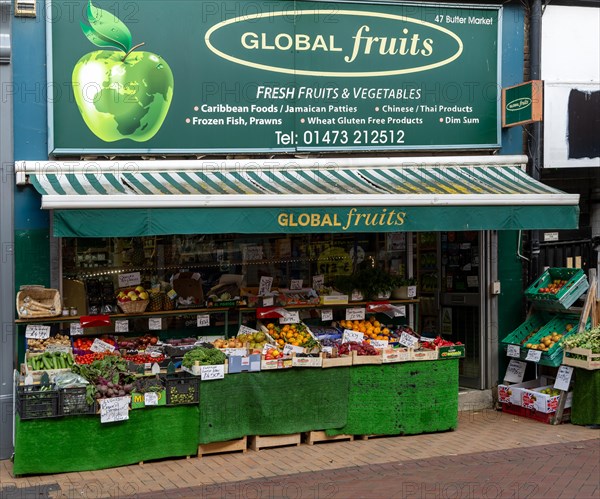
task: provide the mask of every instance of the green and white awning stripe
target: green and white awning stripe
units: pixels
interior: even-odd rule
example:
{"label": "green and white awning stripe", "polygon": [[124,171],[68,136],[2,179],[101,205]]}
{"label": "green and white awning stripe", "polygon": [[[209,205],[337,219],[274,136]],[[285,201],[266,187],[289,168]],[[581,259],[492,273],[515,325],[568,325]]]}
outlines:
{"label": "green and white awning stripe", "polygon": [[81,197],[84,203],[86,196],[121,196],[125,199],[137,196],[260,196],[317,196],[346,195],[351,206],[353,196],[391,195],[395,196],[412,195],[467,195],[473,197],[472,202],[480,196],[483,205],[490,196],[506,195],[549,196],[564,194],[558,190],[536,181],[516,166],[504,167],[500,166],[478,167],[455,166],[451,167],[435,167],[308,169],[224,171],[199,172],[195,171],[159,171],[112,173],[66,173],[29,174],[29,181],[44,196],[58,196]]}

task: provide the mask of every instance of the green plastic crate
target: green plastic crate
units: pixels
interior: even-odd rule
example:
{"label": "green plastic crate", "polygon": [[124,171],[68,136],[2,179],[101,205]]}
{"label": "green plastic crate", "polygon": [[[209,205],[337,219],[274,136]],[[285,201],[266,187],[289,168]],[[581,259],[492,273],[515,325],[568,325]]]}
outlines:
{"label": "green plastic crate", "polygon": [[[586,292],[589,287],[587,277],[582,269],[570,268],[549,268],[532,284],[525,291],[525,297],[535,305],[537,309],[552,310],[565,310],[572,306],[579,297]],[[564,280],[568,282],[555,294],[547,293],[540,293],[539,290],[546,287],[555,280]]]}
{"label": "green plastic crate", "polygon": [[506,336],[500,343],[507,345],[511,344],[521,346],[527,336],[533,332],[537,333],[542,328],[550,321],[551,315],[542,311],[542,312],[533,313],[521,325]]}
{"label": "green plastic crate", "polygon": [[[562,335],[561,341],[571,335],[576,333],[579,325],[580,316],[573,314],[562,314],[555,317],[550,321],[534,335],[528,343],[538,344],[543,337],[549,335],[554,331]],[[562,363],[563,357],[563,350],[560,345],[560,341],[552,346],[548,352],[543,352],[540,360],[537,364],[554,367],[558,367]],[[521,348],[521,359],[525,360],[528,352],[528,348]],[[571,331],[566,331],[566,327],[569,323],[572,327]],[[591,323],[588,318],[588,325]]]}

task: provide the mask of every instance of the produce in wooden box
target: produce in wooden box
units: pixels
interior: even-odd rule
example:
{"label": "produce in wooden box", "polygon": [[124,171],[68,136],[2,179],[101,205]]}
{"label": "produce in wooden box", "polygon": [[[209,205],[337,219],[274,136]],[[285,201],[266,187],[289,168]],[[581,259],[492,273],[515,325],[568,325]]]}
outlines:
{"label": "produce in wooden box", "polygon": [[278,346],[282,346],[287,343],[296,346],[303,347],[309,349],[318,346],[318,342],[314,339],[304,324],[287,324],[282,326],[278,326],[273,323],[267,323],[268,334],[274,339]]}
{"label": "produce in wooden box", "polygon": [[218,339],[214,340],[212,344],[213,344],[215,348],[225,349],[226,348],[244,348],[244,341],[239,338],[222,339]]}
{"label": "produce in wooden box", "polygon": [[462,342],[458,341],[454,343],[448,340],[443,339],[442,337],[438,335],[433,342],[425,341],[420,343],[420,347],[424,349],[429,349],[434,350],[438,347],[455,346],[461,346]]}
{"label": "produce in wooden box", "polygon": [[270,360],[282,358],[285,355],[281,351],[275,348],[269,348],[265,354],[265,360]]}
{"label": "produce in wooden box", "polygon": [[155,345],[158,343],[159,339],[156,335],[147,334],[141,337],[128,339],[126,338],[118,340],[119,347],[124,349],[131,350],[145,350],[150,345]]}
{"label": "produce in wooden box", "polygon": [[28,357],[27,364],[29,370],[36,371],[43,370],[66,369],[71,367],[74,363],[73,357],[70,353],[60,352],[47,352],[42,354]]}
{"label": "produce in wooden box", "polygon": [[341,344],[338,350],[339,355],[349,355],[352,351],[356,351],[359,356],[373,355],[375,356],[381,353],[366,341],[362,342],[348,342]]}
{"label": "produce in wooden box", "polygon": [[28,350],[33,351],[41,351],[45,350],[49,347],[62,346],[70,347],[71,345],[70,336],[58,334],[55,336],[44,339],[27,339],[27,346]]}
{"label": "produce in wooden box", "polygon": [[264,345],[268,342],[265,334],[261,331],[253,333],[242,333],[237,336],[237,340],[247,344],[248,348],[255,349],[262,349]]}

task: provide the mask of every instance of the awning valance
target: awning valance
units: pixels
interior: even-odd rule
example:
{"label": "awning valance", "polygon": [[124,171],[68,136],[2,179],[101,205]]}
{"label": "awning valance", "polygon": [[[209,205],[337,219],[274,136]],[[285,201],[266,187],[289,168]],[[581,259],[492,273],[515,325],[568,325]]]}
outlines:
{"label": "awning valance", "polygon": [[[42,208],[54,210],[55,236],[152,235],[171,233],[192,233],[343,232],[431,230],[536,229],[576,228],[578,220],[578,195],[567,194],[534,180],[517,163],[489,157],[461,157],[451,162],[443,158],[413,159],[372,158],[368,160],[329,159],[325,160],[295,160],[288,166],[253,162],[217,165],[202,161],[78,162],[22,162],[17,165],[17,177],[31,184],[42,194]],[[115,229],[115,219],[123,226]]]}

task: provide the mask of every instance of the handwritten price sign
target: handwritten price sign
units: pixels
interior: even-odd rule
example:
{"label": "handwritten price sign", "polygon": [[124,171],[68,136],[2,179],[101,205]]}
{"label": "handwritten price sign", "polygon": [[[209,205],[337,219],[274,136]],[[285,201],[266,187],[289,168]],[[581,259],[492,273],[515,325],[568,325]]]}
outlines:
{"label": "handwritten price sign", "polygon": [[362,342],[364,338],[364,333],[356,331],[345,329],[343,333],[342,339],[342,343],[353,342]]}
{"label": "handwritten price sign", "polygon": [[366,311],[364,307],[362,308],[352,308],[346,309],[346,320],[350,320],[352,321],[356,320],[360,321],[365,319],[365,315]]}
{"label": "handwritten price sign", "polygon": [[25,337],[29,339],[45,339],[49,338],[50,334],[50,326],[36,325],[31,325],[31,324],[26,326]]}
{"label": "handwritten price sign", "polygon": [[201,380],[205,381],[212,380],[220,379],[224,378],[224,365],[215,365],[201,366]]}

